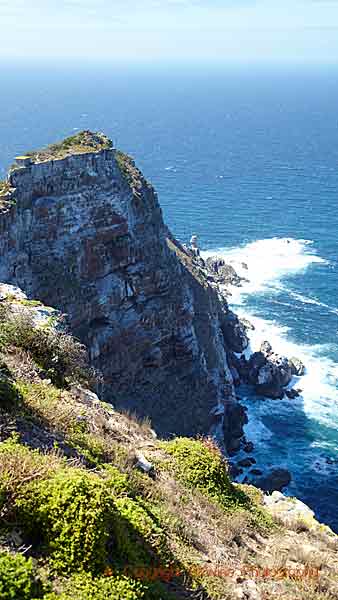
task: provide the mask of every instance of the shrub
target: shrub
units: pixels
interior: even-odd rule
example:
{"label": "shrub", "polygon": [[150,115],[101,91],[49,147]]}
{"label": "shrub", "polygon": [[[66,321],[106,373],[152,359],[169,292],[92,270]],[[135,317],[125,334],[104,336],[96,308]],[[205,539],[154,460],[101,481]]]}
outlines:
{"label": "shrub", "polygon": [[36,450],[32,450],[18,443],[18,438],[15,434],[13,437],[0,444],[0,505],[4,505],[8,499],[12,501],[21,487],[31,481],[49,476],[59,468],[63,461],[54,453],[43,454]]}
{"label": "shrub", "polygon": [[191,488],[196,488],[218,502],[226,509],[232,509],[241,506],[247,508],[250,506],[250,500],[242,491],[238,489],[232,484],[228,475],[227,465],[219,449],[210,443],[186,438],[177,438],[169,442],[162,442],[161,445],[164,449],[173,459],[169,462],[169,467],[184,484]]}
{"label": "shrub", "polygon": [[59,572],[69,572],[84,569],[94,573],[102,570],[107,562],[107,543],[109,538],[114,505],[111,491],[104,481],[95,474],[74,468],[68,468],[57,472],[52,478],[28,485],[16,501],[19,521],[31,543],[38,545],[42,543],[42,549],[49,554],[53,567]]}
{"label": "shrub", "polygon": [[114,575],[109,577],[94,579],[89,575],[82,574],[74,576],[62,584],[61,589],[61,593],[57,594],[53,593],[45,595],[43,600],[139,600],[146,598],[145,593],[145,589],[142,584],[124,576]]}
{"label": "shrub", "polygon": [[34,577],[32,559],[27,559],[23,556],[19,554],[12,554],[5,552],[0,552],[0,596],[1,600],[30,600],[39,594],[39,586]]}
{"label": "shrub", "polygon": [[35,326],[32,317],[27,310],[16,315],[8,313],[5,319],[0,319],[0,347],[14,346],[29,352],[38,365],[44,369],[55,384],[61,387],[73,381],[87,381],[94,376],[88,364],[87,354],[85,347],[71,336],[63,331],[59,331],[54,328],[45,327],[45,328]]}
{"label": "shrub", "polygon": [[166,562],[169,558],[166,548],[164,531],[156,521],[156,519],[149,509],[144,505],[142,506],[141,501],[134,500],[128,497],[116,499],[116,507],[119,514],[119,518],[115,522],[114,532],[117,549],[117,554],[122,563],[125,561],[128,565],[135,565],[139,567],[153,563]]}
{"label": "shrub", "polygon": [[15,408],[17,406],[20,396],[18,390],[14,384],[8,379],[4,378],[5,379],[0,379],[0,406],[9,409]]}

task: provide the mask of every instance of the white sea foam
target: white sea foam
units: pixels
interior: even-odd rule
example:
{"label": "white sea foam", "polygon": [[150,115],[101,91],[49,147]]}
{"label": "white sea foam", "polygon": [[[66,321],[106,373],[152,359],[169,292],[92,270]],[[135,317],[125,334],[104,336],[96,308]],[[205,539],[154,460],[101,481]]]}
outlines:
{"label": "white sea foam", "polygon": [[311,248],[312,242],[309,240],[289,238],[269,238],[250,243],[245,246],[227,249],[223,248],[201,253],[205,257],[212,256],[216,254],[224,258],[233,266],[240,276],[250,279],[248,283],[243,283],[242,288],[232,288],[232,302],[239,305],[245,297],[250,294],[268,291],[272,293],[279,290],[281,280],[284,276],[303,271],[312,263],[325,263],[326,261],[317,255]]}
{"label": "white sea foam", "polygon": [[338,315],[338,308],[334,307],[331,306],[325,303],[319,301],[313,298],[302,295],[291,290],[287,290],[290,295],[291,296],[298,301],[304,304],[310,304],[318,306],[324,308],[326,308],[328,311]]}
{"label": "white sea foam", "polygon": [[[325,425],[333,426],[333,420],[337,421],[338,393],[337,389],[338,381],[338,365],[322,354],[323,347],[319,345],[313,346],[297,344],[288,339],[289,329],[281,326],[274,322],[264,320],[241,309],[237,311],[239,315],[248,318],[255,327],[255,331],[250,332],[250,344],[252,351],[258,351],[263,340],[269,340],[275,352],[289,357],[296,356],[306,365],[306,373],[303,377],[295,379],[296,387],[302,388],[302,399],[304,412],[310,417]],[[288,400],[285,408],[293,407]]]}
{"label": "white sea foam", "polygon": [[[315,304],[338,314],[338,309],[329,306],[311,297],[304,296],[289,290],[283,286],[283,277],[305,271],[312,263],[325,263],[325,260],[316,254],[311,241],[288,238],[272,238],[252,242],[241,248],[219,249],[202,253],[205,258],[216,254],[222,257],[235,268],[240,275],[250,280],[240,288],[231,287],[230,304],[234,304],[239,315],[248,319],[254,324],[255,330],[250,332],[250,353],[259,349],[262,341],[269,340],[275,352],[289,357],[296,356],[306,365],[306,374],[300,378],[294,378],[293,384],[302,390],[302,396],[296,400],[268,400],[256,402],[246,402],[248,410],[249,423],[246,427],[246,436],[262,448],[268,448],[272,435],[264,422],[269,417],[282,417],[292,419],[296,411],[304,412],[306,419],[332,429],[338,427],[338,364],[332,361],[325,353],[326,347],[318,345],[299,345],[292,341],[292,331],[275,321],[266,320],[250,312],[244,305],[250,296],[263,293],[272,296],[281,290],[288,293],[295,300],[304,304]],[[290,466],[299,459],[291,455],[295,450],[291,447],[282,457],[275,457],[279,463]],[[316,441],[317,449],[321,448],[323,453],[337,444],[337,439],[325,440]]]}

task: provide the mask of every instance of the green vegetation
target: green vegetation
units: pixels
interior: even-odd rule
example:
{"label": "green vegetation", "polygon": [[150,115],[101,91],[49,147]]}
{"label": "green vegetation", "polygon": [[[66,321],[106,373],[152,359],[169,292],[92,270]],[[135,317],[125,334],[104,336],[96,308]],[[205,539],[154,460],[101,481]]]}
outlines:
{"label": "green vegetation", "polygon": [[51,593],[46,595],[43,600],[140,600],[149,598],[146,594],[146,589],[141,583],[124,576],[111,576],[94,579],[89,575],[74,575],[71,579],[64,581],[61,585],[61,594]]}
{"label": "green vegetation", "polygon": [[41,162],[46,160],[61,159],[74,154],[85,154],[113,148],[112,141],[102,133],[94,133],[88,130],[84,130],[57,143],[52,144],[41,150],[26,153],[24,154],[36,162]]}
{"label": "green vegetation", "polygon": [[226,461],[219,449],[211,439],[195,440],[187,438],[177,438],[169,442],[162,442],[161,446],[172,459],[161,464],[161,468],[169,469],[183,484],[202,493],[222,507],[227,512],[232,513],[240,511],[247,515],[257,527],[265,529],[274,527],[273,519],[267,514],[261,506],[261,496],[259,492],[250,486],[232,484],[229,476]]}
{"label": "green vegetation", "polygon": [[89,369],[86,350],[82,344],[63,331],[59,331],[53,328],[35,326],[33,318],[28,311],[17,314],[12,314],[3,308],[0,312],[0,349],[12,346],[29,352],[36,363],[44,370],[55,384],[61,387],[73,381],[79,381],[88,382]]}
{"label": "green vegetation", "polygon": [[8,181],[6,180],[0,180],[0,196],[10,193],[11,187]]}
{"label": "green vegetation", "polygon": [[[0,445],[0,600],[171,600],[201,598],[208,600],[229,600],[235,597],[233,580],[217,574],[218,565],[236,569],[259,563],[265,568],[272,548],[278,547],[278,536],[284,535],[282,525],[277,527],[262,505],[262,493],[250,486],[233,484],[229,477],[226,460],[212,440],[180,438],[165,442],[155,439],[148,423],[140,423],[135,417],[117,412],[77,385],[88,377],[84,349],[71,337],[50,327],[38,328],[28,314],[34,311],[34,302],[13,313],[5,303],[0,303],[0,433],[2,441]],[[277,596],[276,600],[306,600],[320,596],[323,585],[315,582],[310,590],[312,595],[298,595],[298,588],[290,587],[290,596]],[[140,452],[156,466],[153,478],[135,468]],[[267,597],[274,597],[274,588],[265,581]],[[295,558],[306,561],[308,554],[294,551]],[[328,548],[327,535],[323,530],[323,547]],[[303,528],[292,535],[309,535]],[[268,549],[264,556],[264,543]]]}
{"label": "green vegetation", "polygon": [[166,453],[170,455],[172,459],[167,466],[184,484],[191,488],[196,488],[207,495],[228,510],[234,509],[241,506],[247,508],[249,507],[248,497],[240,490],[231,483],[227,469],[227,464],[218,448],[209,440],[196,440],[185,438],[177,438],[172,441],[161,444]]}
{"label": "green vegetation", "polygon": [[132,158],[126,154],[118,150],[115,153],[116,161],[121,172],[124,178],[125,178],[129,185],[133,185],[140,180],[141,175],[136,166]]}
{"label": "green vegetation", "polygon": [[18,519],[30,543],[37,544],[42,544],[43,552],[48,555],[52,565],[59,572],[68,572],[80,570],[88,570],[94,573],[102,572],[108,560],[107,545],[114,512],[113,498],[109,486],[95,474],[79,469],[68,468],[57,472],[54,476],[46,480],[35,482],[23,488],[15,503],[15,507],[18,512]]}
{"label": "green vegetation", "polygon": [[4,180],[5,181],[0,181],[0,212],[3,208],[5,210],[16,204],[16,200],[15,197],[10,193],[13,191],[8,181]]}
{"label": "green vegetation", "polygon": [[0,552],[0,598],[3,600],[31,600],[36,596],[38,596],[41,589],[35,578],[32,559],[27,559],[20,554],[11,554],[7,552]]}

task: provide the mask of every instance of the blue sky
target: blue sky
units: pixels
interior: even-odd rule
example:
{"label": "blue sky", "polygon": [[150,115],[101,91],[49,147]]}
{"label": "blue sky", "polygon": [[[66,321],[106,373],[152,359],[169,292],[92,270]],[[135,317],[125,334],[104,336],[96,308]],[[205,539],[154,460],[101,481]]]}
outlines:
{"label": "blue sky", "polygon": [[164,61],[162,60],[240,62],[338,62],[338,0],[29,0],[0,0],[0,58],[51,59],[88,59],[123,61]]}

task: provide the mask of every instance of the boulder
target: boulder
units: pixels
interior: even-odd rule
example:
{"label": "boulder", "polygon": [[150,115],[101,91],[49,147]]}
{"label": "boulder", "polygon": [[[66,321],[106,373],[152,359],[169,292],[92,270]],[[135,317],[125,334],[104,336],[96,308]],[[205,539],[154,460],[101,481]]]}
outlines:
{"label": "boulder", "polygon": [[207,269],[208,268],[212,275],[221,285],[230,285],[240,287],[244,278],[240,277],[232,266],[226,263],[223,258],[215,257],[211,257],[206,260]]}
{"label": "boulder", "polygon": [[257,394],[274,399],[282,399],[284,396],[284,389],[290,382],[292,378],[292,374],[288,359],[271,352],[271,345],[267,342],[262,342],[261,351],[253,353],[249,360],[248,367],[248,382],[256,386],[256,390]]}
{"label": "boulder", "polygon": [[225,435],[226,439],[242,438],[243,434],[243,428],[248,422],[248,418],[245,410],[243,406],[238,403],[234,403],[227,407],[226,414],[224,420],[224,427]]}
{"label": "boulder", "polygon": [[272,354],[274,355],[269,356],[269,361],[278,371],[279,375],[279,379],[280,385],[284,387],[288,385],[291,381],[292,377],[292,371],[289,362],[287,358],[276,354]]}
{"label": "boulder", "polygon": [[254,458],[250,457],[243,459],[238,462],[238,466],[241,467],[247,468],[253,466],[251,465],[256,463],[256,461]]}
{"label": "boulder", "polygon": [[261,367],[265,366],[267,362],[266,358],[262,352],[254,352],[250,357],[247,365],[248,375],[248,379],[249,383],[256,384],[259,371]]}
{"label": "boulder", "polygon": [[260,347],[260,352],[266,357],[270,356],[273,352],[271,344],[267,341],[263,341]]}
{"label": "boulder", "polygon": [[289,390],[285,390],[285,392],[286,396],[290,399],[294,399],[300,396],[301,390],[295,389],[293,388]]}
{"label": "boulder", "polygon": [[305,366],[300,359],[296,358],[297,357],[292,357],[289,361],[289,365],[291,369],[292,375],[296,376],[300,376],[299,377],[304,375],[306,370]]}
{"label": "boulder", "polygon": [[135,468],[144,473],[148,475],[155,480],[156,476],[155,469],[153,464],[148,461],[144,456],[143,454],[137,452],[135,460]]}
{"label": "boulder", "polygon": [[257,468],[250,470],[249,474],[251,475],[258,476],[259,476],[263,475],[263,472],[259,469],[255,469]]}
{"label": "boulder", "polygon": [[255,330],[255,326],[247,319],[243,317],[241,317],[240,320],[241,323],[246,330],[253,331]]}
{"label": "boulder", "polygon": [[265,492],[281,491],[290,484],[291,480],[291,474],[287,469],[283,468],[276,468],[271,470],[268,474],[256,480],[254,483],[255,486],[260,488]]}
{"label": "boulder", "polygon": [[254,444],[251,442],[246,442],[243,448],[244,452],[249,453],[253,452],[254,448]]}
{"label": "boulder", "polygon": [[241,378],[246,381],[247,380],[248,372],[248,362],[245,357],[244,355],[238,357],[234,352],[230,351],[227,354],[227,358],[229,366],[234,368]]}
{"label": "boulder", "polygon": [[227,443],[227,452],[229,456],[234,456],[240,449],[241,443],[241,439],[239,438],[231,438]]}

